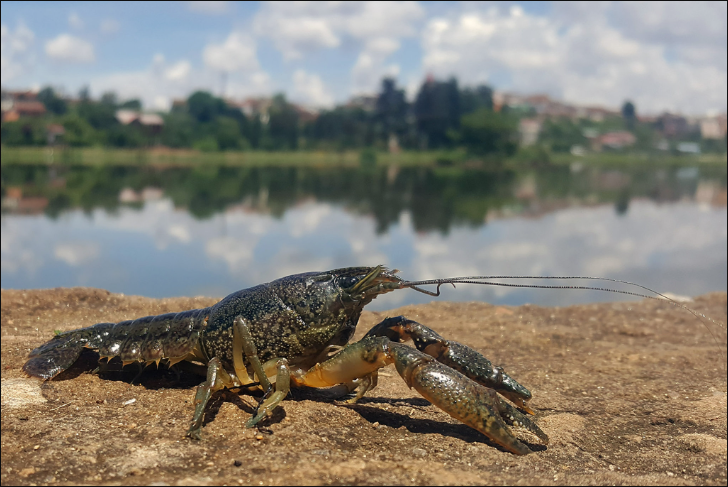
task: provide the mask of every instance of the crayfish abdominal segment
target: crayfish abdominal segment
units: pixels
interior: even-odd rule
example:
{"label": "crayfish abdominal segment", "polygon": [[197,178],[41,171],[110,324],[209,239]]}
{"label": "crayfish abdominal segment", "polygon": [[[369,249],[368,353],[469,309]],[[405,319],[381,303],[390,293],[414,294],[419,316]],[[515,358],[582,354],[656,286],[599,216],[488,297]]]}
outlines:
{"label": "crayfish abdominal segment", "polygon": [[[528,416],[533,413],[527,405],[532,393],[475,350],[457,342],[447,340],[426,326],[402,317],[388,318],[371,329],[362,340],[349,344],[363,308],[377,296],[398,289],[410,288],[432,294],[396,276],[396,272],[379,266],[347,268],[293,275],[233,293],[209,308],[147,317],[116,323],[102,323],[60,334],[31,352],[23,369],[27,374],[48,380],[71,366],[84,348],[98,349],[102,358],[120,357],[124,364],[198,362],[206,365],[206,379],[197,389],[194,402],[195,410],[187,435],[200,440],[204,412],[213,393],[224,388],[260,387],[265,393],[256,414],[246,422],[246,427],[255,426],[286,398],[291,386],[324,387],[343,385],[347,391],[357,392],[349,402],[354,402],[376,386],[379,369],[392,363],[408,386],[456,419],[479,431],[507,450],[516,454],[526,454],[532,451],[512,433],[509,426],[518,426],[548,444],[548,438]],[[409,340],[414,342],[414,348],[403,344]]]}

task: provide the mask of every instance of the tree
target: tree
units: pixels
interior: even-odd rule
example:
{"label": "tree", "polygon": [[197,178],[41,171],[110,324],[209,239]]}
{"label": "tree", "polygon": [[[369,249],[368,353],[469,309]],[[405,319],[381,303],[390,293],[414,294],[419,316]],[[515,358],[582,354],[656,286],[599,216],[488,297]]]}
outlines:
{"label": "tree", "polygon": [[463,116],[461,120],[461,140],[470,153],[477,155],[496,155],[509,156],[515,154],[517,147],[517,120],[507,115],[491,111],[486,108],[482,108],[476,112]]}
{"label": "tree", "polygon": [[197,91],[188,98],[187,103],[189,113],[199,122],[203,123],[212,121],[218,116],[226,113],[226,105],[224,100],[217,98],[207,92],[201,91]]}
{"label": "tree", "polygon": [[38,100],[42,102],[48,111],[58,115],[62,115],[66,113],[68,109],[66,100],[57,96],[52,87],[46,87],[40,91],[37,96]]}
{"label": "tree", "polygon": [[272,105],[270,109],[269,132],[273,145],[273,149],[285,149],[294,150],[298,147],[299,123],[299,118],[298,113],[295,108],[286,101],[284,93],[274,96]]}
{"label": "tree", "polygon": [[195,123],[194,119],[187,113],[171,112],[165,116],[165,123],[164,128],[161,134],[161,140],[164,145],[175,148],[190,147],[195,133],[194,127]]}
{"label": "tree", "polygon": [[569,152],[574,145],[586,145],[588,141],[583,134],[583,129],[576,123],[567,119],[548,119],[543,124],[539,136],[539,140],[547,145],[554,152]]}
{"label": "tree", "polygon": [[630,130],[634,129],[635,124],[636,120],[636,110],[635,106],[632,102],[628,100],[623,104],[622,109],[622,116],[627,126]]}
{"label": "tree", "polygon": [[70,115],[65,118],[62,123],[66,132],[64,136],[66,142],[73,147],[79,147],[92,145],[95,136],[93,128],[82,118],[76,115]]}
{"label": "tree", "polygon": [[460,95],[456,79],[452,78],[447,82],[438,82],[428,78],[419,90],[414,106],[414,111],[417,123],[417,130],[426,140],[426,146],[432,148],[450,145],[452,141],[448,133],[459,128],[460,118]]}
{"label": "tree", "polygon": [[78,96],[81,102],[86,102],[90,100],[90,90],[88,86],[83,86],[79,91]]}
{"label": "tree", "polygon": [[88,99],[87,101],[80,103],[77,108],[78,115],[85,119],[91,126],[98,130],[106,130],[118,124],[118,122],[115,117],[115,107],[111,105],[94,102]]}
{"label": "tree", "polygon": [[461,112],[463,115],[477,111],[478,109],[485,108],[489,110],[493,110],[493,92],[492,88],[486,85],[480,85],[474,88],[465,88],[460,93],[460,100]]}
{"label": "tree", "polygon": [[119,110],[120,109],[127,109],[139,111],[142,109],[142,105],[140,100],[138,99],[132,99],[124,102],[118,105]]}
{"label": "tree", "polygon": [[333,110],[321,112],[315,120],[306,127],[306,135],[315,141],[323,142],[326,147],[341,150],[371,145],[372,140],[371,133],[371,118],[362,108],[354,108],[338,107]]}
{"label": "tree", "polygon": [[2,143],[9,146],[24,146],[43,145],[46,143],[45,132],[45,125],[41,119],[32,119],[28,118],[12,122],[6,122],[2,124]]}
{"label": "tree", "polygon": [[100,100],[101,104],[107,105],[115,108],[118,104],[118,98],[116,92],[110,91],[102,94],[101,98]]}
{"label": "tree", "polygon": [[106,142],[108,145],[125,148],[135,148],[144,146],[147,141],[141,130],[141,127],[132,124],[128,125],[123,125],[119,124],[107,130]]}
{"label": "tree", "polygon": [[259,114],[255,114],[249,124],[245,128],[244,126],[245,131],[243,134],[249,141],[253,149],[257,149],[261,147],[263,139],[264,133],[264,127]]}
{"label": "tree", "polygon": [[230,117],[224,116],[220,116],[215,121],[215,136],[219,150],[229,150],[240,149],[243,144],[240,130],[240,126],[236,120]]}
{"label": "tree", "polygon": [[391,134],[401,135],[407,131],[407,123],[406,118],[408,107],[405,96],[405,92],[401,89],[397,89],[396,82],[393,78],[385,78],[382,82],[382,90],[377,99],[376,106],[376,116],[377,120],[381,125],[382,133],[380,134],[383,140],[387,140]]}

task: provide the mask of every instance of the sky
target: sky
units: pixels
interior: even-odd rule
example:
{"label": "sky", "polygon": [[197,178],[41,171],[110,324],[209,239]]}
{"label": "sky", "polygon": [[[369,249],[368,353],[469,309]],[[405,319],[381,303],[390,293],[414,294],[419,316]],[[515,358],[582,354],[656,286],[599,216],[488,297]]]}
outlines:
{"label": "sky", "polygon": [[71,96],[87,85],[93,98],[114,90],[122,100],[139,97],[147,109],[167,110],[174,98],[184,98],[198,88],[236,99],[285,92],[290,100],[312,107],[329,108],[357,94],[376,93],[383,76],[393,76],[412,99],[428,74],[442,80],[455,75],[463,86],[487,83],[497,90],[525,94],[544,94],[569,103],[617,108],[629,98],[643,115],[670,111],[699,116],[727,111],[727,2],[305,2],[11,2],[1,2],[2,33],[1,83],[4,89],[38,88],[49,85]]}

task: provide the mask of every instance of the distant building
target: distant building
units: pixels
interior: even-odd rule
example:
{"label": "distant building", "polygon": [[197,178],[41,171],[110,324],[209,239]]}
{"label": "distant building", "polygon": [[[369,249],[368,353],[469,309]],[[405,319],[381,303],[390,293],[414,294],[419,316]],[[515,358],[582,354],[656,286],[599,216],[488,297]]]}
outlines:
{"label": "distant building", "polygon": [[536,118],[522,118],[519,122],[519,132],[520,144],[523,146],[529,146],[535,144],[538,140],[542,125],[542,121]]}
{"label": "distant building", "polygon": [[172,104],[170,110],[172,112],[183,112],[187,110],[187,101],[184,99],[173,99]]}
{"label": "distant building", "polygon": [[589,119],[593,121],[600,122],[607,118],[621,115],[619,111],[600,107],[588,107],[575,105],[552,99],[547,94],[525,95],[521,95],[496,91],[493,95],[494,111],[501,111],[503,107],[507,106],[511,109],[519,113],[536,115],[540,117],[556,118],[583,119]]}
{"label": "distant building", "polygon": [[377,95],[360,95],[351,97],[345,106],[348,108],[360,108],[366,112],[374,112],[376,109],[377,99]]}
{"label": "distant building", "polygon": [[47,143],[50,147],[62,143],[65,133],[65,129],[62,125],[58,124],[50,124],[46,126]]}
{"label": "distant building", "polygon": [[674,139],[684,137],[696,129],[691,127],[687,120],[684,116],[668,113],[667,112],[657,117],[655,124],[657,129],[661,132],[663,136],[669,139]]}
{"label": "distant building", "polygon": [[48,198],[42,197],[24,197],[23,194],[22,188],[18,187],[8,187],[6,191],[5,197],[3,197],[1,204],[3,210],[7,210],[13,213],[32,214],[41,214],[49,204]]}
{"label": "distant building", "polygon": [[700,154],[701,152],[700,145],[696,142],[679,142],[676,147],[678,152],[685,154]]}
{"label": "distant building", "polygon": [[22,117],[40,117],[46,114],[46,110],[45,105],[41,102],[37,100],[37,93],[30,91],[2,91],[2,122],[11,122],[16,121]]}
{"label": "distant building", "polygon": [[601,147],[606,147],[612,149],[620,149],[634,145],[636,141],[636,137],[632,133],[625,131],[617,131],[615,132],[609,132],[598,137],[598,142]]}
{"label": "distant building", "polygon": [[723,114],[716,117],[710,117],[701,119],[699,123],[700,127],[701,139],[722,139],[726,137],[726,114]]}
{"label": "distant building", "polygon": [[316,109],[295,104],[291,104],[297,113],[299,117],[299,121],[306,123],[314,121],[318,118],[320,112]]}
{"label": "distant building", "polygon": [[601,122],[608,118],[620,116],[620,112],[613,110],[601,107],[596,107],[581,107],[579,110],[580,118],[586,118],[592,121],[597,122]]}
{"label": "distant building", "polygon": [[257,115],[260,116],[261,123],[266,124],[269,122],[270,116],[270,109],[273,103],[273,99],[262,97],[260,98],[248,98],[241,102],[230,100],[225,101],[229,107],[236,108],[240,110],[247,118],[251,118]]}
{"label": "distant building", "polygon": [[133,110],[122,109],[116,111],[115,118],[123,125],[137,125],[147,127],[149,128],[152,134],[156,134],[160,132],[164,125],[164,120],[160,115],[152,113],[144,113]]}

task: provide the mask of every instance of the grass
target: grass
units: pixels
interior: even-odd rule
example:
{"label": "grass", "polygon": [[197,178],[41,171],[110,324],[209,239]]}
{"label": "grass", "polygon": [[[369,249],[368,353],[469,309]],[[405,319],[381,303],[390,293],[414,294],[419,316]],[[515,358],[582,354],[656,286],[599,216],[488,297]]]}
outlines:
{"label": "grass", "polygon": [[[361,163],[361,151],[332,152],[314,151],[281,152],[255,151],[201,152],[189,149],[172,149],[164,148],[142,149],[72,148],[26,147],[2,147],[1,154],[3,163],[20,164],[53,164],[96,165],[152,165],[193,166],[201,164],[237,166],[295,166],[318,167],[358,167]],[[383,152],[375,154],[377,165],[424,166],[431,166],[436,164],[438,160],[463,160],[466,154],[456,151],[430,151],[426,152],[404,151],[396,154]]]}
{"label": "grass", "polygon": [[[32,164],[107,165],[136,166],[143,165],[166,166],[180,166],[213,165],[259,167],[269,166],[284,167],[359,167],[361,163],[361,151],[328,152],[324,151],[271,152],[259,151],[201,152],[195,150],[159,148],[146,149],[72,148],[27,147],[3,147],[1,153],[3,164]],[[570,154],[549,154],[549,164],[564,165],[579,162],[587,165],[614,166],[641,164],[682,165],[704,164],[709,165],[726,165],[726,154],[680,155],[603,153],[595,153],[577,157]],[[403,151],[398,153],[376,152],[376,165],[415,166],[429,167],[441,165],[478,164],[462,150],[443,151]],[[505,167],[515,167],[531,164],[523,152],[505,161]]]}

